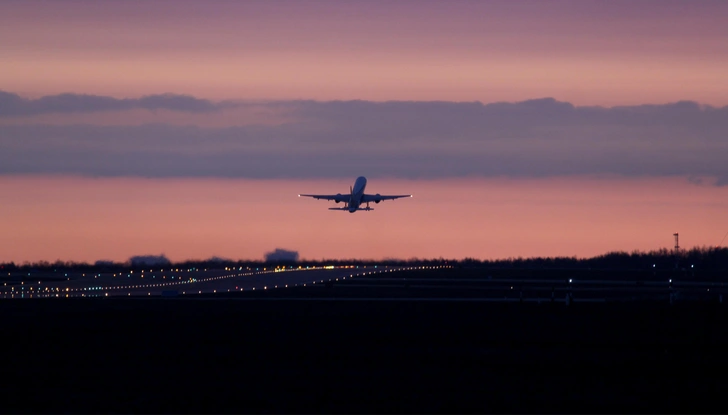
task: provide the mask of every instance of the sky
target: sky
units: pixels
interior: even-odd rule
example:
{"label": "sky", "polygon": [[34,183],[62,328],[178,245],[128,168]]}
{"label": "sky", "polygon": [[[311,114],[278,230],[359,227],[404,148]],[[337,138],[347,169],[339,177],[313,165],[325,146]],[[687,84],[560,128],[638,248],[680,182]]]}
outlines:
{"label": "sky", "polygon": [[[0,261],[125,260],[131,256],[163,253],[173,260],[218,256],[236,259],[259,259],[276,248],[296,250],[302,258],[490,258],[544,256],[592,256],[615,250],[649,250],[672,246],[672,233],[679,232],[683,246],[715,246],[728,230],[728,42],[728,3],[721,1],[312,1],[9,1],[0,2]],[[300,193],[345,193],[360,174],[369,178],[368,193],[414,194],[412,199],[382,202],[371,212],[328,212],[333,203],[295,197]]]}

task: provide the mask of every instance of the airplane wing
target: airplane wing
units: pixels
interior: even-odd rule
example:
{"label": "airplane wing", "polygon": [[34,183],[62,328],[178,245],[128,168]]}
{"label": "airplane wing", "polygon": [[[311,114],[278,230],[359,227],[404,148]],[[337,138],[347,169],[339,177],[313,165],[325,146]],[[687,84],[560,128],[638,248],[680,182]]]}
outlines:
{"label": "airplane wing", "polygon": [[344,195],[340,194],[334,195],[317,195],[303,194],[299,194],[299,197],[311,197],[317,199],[330,200],[342,202],[340,201],[348,201],[349,199],[349,195]]}
{"label": "airplane wing", "polygon": [[392,200],[400,198],[412,197],[412,195],[383,195],[375,194],[377,195],[363,194],[361,202],[365,203],[369,202],[373,202],[377,203],[383,200]]}

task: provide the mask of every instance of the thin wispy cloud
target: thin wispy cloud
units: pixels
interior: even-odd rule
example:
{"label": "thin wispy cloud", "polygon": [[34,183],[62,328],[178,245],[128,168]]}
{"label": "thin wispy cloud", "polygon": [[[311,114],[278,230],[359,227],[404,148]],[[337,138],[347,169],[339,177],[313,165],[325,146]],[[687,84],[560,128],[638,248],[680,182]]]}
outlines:
{"label": "thin wispy cloud", "polygon": [[[255,104],[272,109],[284,108],[298,120],[274,125],[231,125],[219,128],[162,124],[132,125],[61,125],[32,124],[0,126],[0,174],[74,174],[100,176],[283,178],[330,178],[360,175],[408,178],[487,177],[537,177],[589,175],[716,177],[719,184],[728,183],[728,107],[716,108],[685,100],[670,104],[611,107],[585,107],[546,98],[513,103],[451,102],[281,101]],[[162,95],[126,100],[76,95],[48,97],[32,101],[7,93],[0,102],[12,104],[0,110],[7,118],[47,111],[73,112],[141,108],[199,112],[221,110],[244,102],[216,102],[176,95]]]}
{"label": "thin wispy cloud", "polygon": [[133,99],[118,99],[113,97],[70,93],[46,96],[36,99],[26,99],[14,93],[0,91],[0,117],[23,116],[62,113],[83,113],[105,111],[118,111],[134,109],[159,110],[166,110],[186,112],[210,112],[238,105],[231,102],[213,102],[187,95],[175,94],[166,94],[150,95]]}

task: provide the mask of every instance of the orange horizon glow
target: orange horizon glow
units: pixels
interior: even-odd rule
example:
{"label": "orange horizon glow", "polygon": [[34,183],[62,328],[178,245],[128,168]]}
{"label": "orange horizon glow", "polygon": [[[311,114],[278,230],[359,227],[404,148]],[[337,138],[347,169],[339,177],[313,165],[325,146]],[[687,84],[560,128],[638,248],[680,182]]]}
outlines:
{"label": "orange horizon glow", "polygon": [[486,259],[541,256],[591,257],[613,251],[648,251],[671,246],[674,232],[680,232],[682,246],[716,246],[728,227],[723,215],[728,207],[728,188],[694,184],[682,179],[517,179],[398,180],[370,178],[366,192],[386,194],[413,193],[413,198],[372,204],[376,211],[351,213],[326,210],[335,203],[296,197],[300,193],[345,193],[351,183],[341,180],[158,179],[15,176],[0,179],[0,194],[8,195],[1,209],[0,262],[70,261],[93,262],[97,260],[124,261],[135,255],[165,255],[171,260],[205,259],[215,256],[233,259],[263,259],[264,254],[278,248],[297,251],[302,259],[471,258]]}

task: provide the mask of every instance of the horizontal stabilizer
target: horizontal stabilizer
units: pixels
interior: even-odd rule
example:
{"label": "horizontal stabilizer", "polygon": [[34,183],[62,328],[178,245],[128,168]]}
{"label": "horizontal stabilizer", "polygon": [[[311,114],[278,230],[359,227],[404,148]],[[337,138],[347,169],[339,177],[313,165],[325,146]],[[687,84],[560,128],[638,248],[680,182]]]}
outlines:
{"label": "horizontal stabilizer", "polygon": [[[339,208],[336,207],[327,208],[330,210],[340,210],[347,211],[350,209],[345,207]],[[357,211],[370,211],[375,209],[368,207],[364,207],[366,208],[359,208],[355,210]]]}

